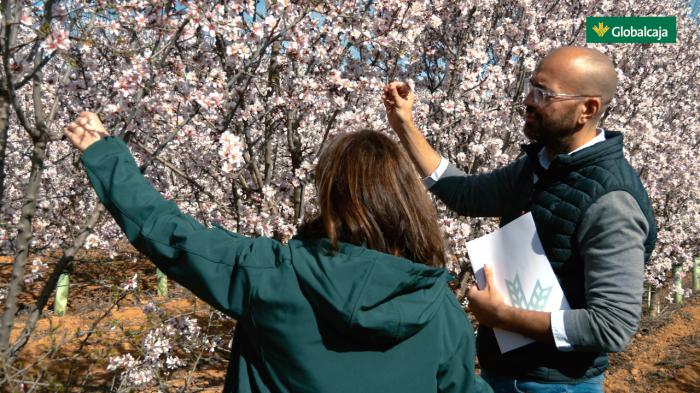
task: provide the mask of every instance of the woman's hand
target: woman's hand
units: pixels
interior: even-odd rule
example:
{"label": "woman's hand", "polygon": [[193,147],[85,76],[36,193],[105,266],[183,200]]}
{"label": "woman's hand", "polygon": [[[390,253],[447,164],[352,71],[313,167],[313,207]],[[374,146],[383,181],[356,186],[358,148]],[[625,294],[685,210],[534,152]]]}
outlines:
{"label": "woman's hand", "polygon": [[77,119],[69,124],[63,131],[73,145],[82,152],[86,150],[91,145],[102,138],[111,135],[104,127],[98,116],[94,113],[90,112],[82,112]]}

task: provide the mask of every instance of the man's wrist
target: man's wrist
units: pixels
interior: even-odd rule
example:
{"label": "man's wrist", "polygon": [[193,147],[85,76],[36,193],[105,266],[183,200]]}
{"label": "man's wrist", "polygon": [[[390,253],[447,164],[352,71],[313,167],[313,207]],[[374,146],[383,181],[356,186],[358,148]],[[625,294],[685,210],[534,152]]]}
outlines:
{"label": "man's wrist", "polygon": [[416,128],[414,121],[412,116],[405,119],[397,116],[392,123],[391,121],[390,124],[391,126],[397,134],[407,134]]}
{"label": "man's wrist", "polygon": [[494,305],[494,320],[492,324],[492,328],[497,328],[507,330],[509,325],[510,327],[509,318],[512,314],[512,307],[511,307],[504,303]]}
{"label": "man's wrist", "polygon": [[402,120],[399,126],[403,132],[411,132],[417,130],[417,127],[412,117]]}

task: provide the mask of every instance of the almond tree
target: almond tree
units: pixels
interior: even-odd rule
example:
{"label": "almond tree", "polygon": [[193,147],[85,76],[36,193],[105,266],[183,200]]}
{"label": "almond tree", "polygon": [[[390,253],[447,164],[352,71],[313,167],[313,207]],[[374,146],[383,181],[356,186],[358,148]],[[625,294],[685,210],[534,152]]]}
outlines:
{"label": "almond tree", "polygon": [[[103,217],[74,152],[60,136],[62,127],[84,109],[98,111],[113,133],[126,139],[149,179],[186,212],[209,225],[218,224],[247,235],[290,239],[299,223],[316,214],[313,169],[318,153],[333,134],[364,128],[388,130],[380,95],[389,80],[409,80],[418,94],[416,118],[432,144],[444,155],[471,174],[487,171],[507,163],[519,154],[519,144],[525,142],[519,110],[524,82],[544,54],[561,45],[585,45],[585,17],[591,15],[670,15],[678,17],[678,43],[658,45],[591,45],[611,56],[620,76],[619,94],[604,117],[603,127],[625,132],[626,153],[650,193],[659,225],[659,244],[647,268],[647,279],[651,286],[665,286],[673,265],[689,270],[693,256],[700,254],[700,159],[700,124],[698,120],[700,53],[698,22],[682,2],[663,0],[645,2],[579,1],[332,1],[219,0],[215,1],[72,0],[39,2],[3,0],[0,36],[0,214],[2,253],[14,256],[12,280],[0,285],[5,291],[0,347],[9,361],[18,355],[32,333],[63,270],[68,269],[77,250],[92,246],[114,256],[122,234],[111,218]],[[24,331],[14,343],[9,340],[29,256],[60,249],[64,253],[45,282],[38,303],[31,305]],[[436,203],[453,255],[446,265],[462,279],[470,277],[465,241],[497,228],[495,220],[459,218]],[[135,359],[129,364],[123,356],[113,367],[130,364],[140,377],[123,383],[134,385],[152,383],[149,372],[167,366],[162,358]]]}

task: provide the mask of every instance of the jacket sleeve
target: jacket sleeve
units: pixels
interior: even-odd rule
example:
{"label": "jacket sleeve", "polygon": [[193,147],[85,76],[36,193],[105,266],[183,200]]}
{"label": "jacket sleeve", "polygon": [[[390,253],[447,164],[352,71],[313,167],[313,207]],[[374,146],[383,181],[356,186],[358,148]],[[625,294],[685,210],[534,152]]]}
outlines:
{"label": "jacket sleeve", "polygon": [[624,191],[614,191],[600,197],[586,212],[578,229],[577,237],[584,262],[584,282],[586,294],[586,308],[564,311],[564,328],[567,340],[574,349],[583,351],[606,352],[619,352],[626,348],[637,328],[642,314],[641,300],[643,291],[644,269],[644,242],[649,229],[648,223],[634,197]]}
{"label": "jacket sleeve", "polygon": [[440,367],[437,377],[438,379],[438,393],[492,393],[493,391],[489,385],[479,376],[474,373],[474,357],[471,358],[471,364],[467,364],[469,361],[467,355],[471,350],[472,354],[474,349],[466,350],[467,340],[463,340],[451,359]]}
{"label": "jacket sleeve", "polygon": [[[438,369],[437,378],[437,393],[492,393],[493,391],[489,385],[479,376],[475,374],[475,351],[474,336],[472,331],[473,327],[454,297],[450,292],[448,302],[450,306],[455,307],[460,314],[460,318],[456,325],[461,336],[459,343],[455,347],[454,343],[446,345],[445,349],[449,354],[448,358],[442,361]],[[443,337],[450,337],[455,333],[447,331],[443,334]]]}
{"label": "jacket sleeve", "polygon": [[122,229],[131,243],[141,252],[150,258],[165,274],[216,308],[236,318],[240,318],[246,311],[251,284],[241,266],[254,263],[258,260],[267,260],[280,250],[279,243],[265,238],[249,238],[228,232],[220,228],[208,228],[180,211],[174,203],[165,199],[142,175],[125,143],[118,138],[108,137],[93,144],[84,152],[81,158],[91,183],[101,201]]}
{"label": "jacket sleeve", "polygon": [[451,163],[439,179],[428,190],[435,195],[450,209],[463,216],[480,217],[499,217],[503,215],[505,210],[512,202],[516,181],[525,173],[524,168],[527,163],[526,158],[523,157],[507,165],[489,173],[474,175],[468,175]]}

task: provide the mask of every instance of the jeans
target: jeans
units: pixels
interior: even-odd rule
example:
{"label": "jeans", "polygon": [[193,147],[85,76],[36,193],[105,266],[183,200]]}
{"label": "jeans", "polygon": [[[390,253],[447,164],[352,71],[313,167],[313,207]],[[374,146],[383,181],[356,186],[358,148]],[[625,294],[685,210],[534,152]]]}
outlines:
{"label": "jeans", "polygon": [[492,373],[482,369],[481,377],[491,386],[495,393],[604,393],[603,386],[604,374],[576,383],[542,383],[525,380],[520,380],[510,377]]}

